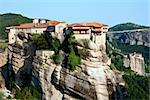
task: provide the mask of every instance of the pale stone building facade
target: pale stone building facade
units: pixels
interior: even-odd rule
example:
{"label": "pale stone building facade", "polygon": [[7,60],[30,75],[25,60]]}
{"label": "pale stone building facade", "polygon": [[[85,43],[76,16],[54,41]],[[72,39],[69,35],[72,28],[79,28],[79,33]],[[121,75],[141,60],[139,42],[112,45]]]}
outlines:
{"label": "pale stone building facade", "polygon": [[53,37],[57,37],[59,40],[63,40],[64,36],[64,34],[63,33],[65,28],[72,28],[74,35],[77,40],[87,39],[93,41],[94,45],[95,43],[97,47],[104,50],[105,52],[106,47],[105,42],[106,44],[106,34],[108,31],[108,25],[99,23],[97,22],[78,23],[67,25],[67,23],[63,22],[62,22],[51,20],[48,21],[44,20],[34,19],[32,23],[30,23],[22,24],[18,26],[14,26],[8,27],[5,29],[9,30],[8,38],[9,40],[9,44],[14,44],[17,39],[17,34],[21,32],[25,33],[27,35],[26,33],[31,33],[29,34],[36,33],[40,34],[48,30],[50,32]]}
{"label": "pale stone building facade", "polygon": [[44,32],[44,30],[45,32],[48,26],[52,26],[56,29],[54,31],[56,34],[57,32],[59,36],[60,33],[63,33],[63,29],[68,25],[64,22],[55,21],[51,20],[47,21],[43,20],[39,21],[39,19],[34,19],[32,23],[21,24],[20,26],[14,26],[8,27],[5,29],[9,30],[8,36],[9,42],[9,44],[13,44],[16,40],[17,39],[16,35],[21,32],[25,33],[29,33],[33,34],[31,33],[36,33],[40,34]]}
{"label": "pale stone building facade", "polygon": [[97,22],[89,22],[85,23],[77,23],[69,25],[69,28],[70,26],[73,30],[74,35],[77,40],[86,39],[93,41],[98,47],[99,48],[104,50],[105,52],[106,47],[105,42],[106,44],[106,34],[108,31],[108,25],[99,23]]}

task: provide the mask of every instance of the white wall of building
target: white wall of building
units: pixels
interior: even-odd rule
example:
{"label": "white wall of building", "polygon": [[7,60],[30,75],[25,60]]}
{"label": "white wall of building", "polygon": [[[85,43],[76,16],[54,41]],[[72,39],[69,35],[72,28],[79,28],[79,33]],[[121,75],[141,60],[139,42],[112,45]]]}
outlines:
{"label": "white wall of building", "polygon": [[[96,35],[96,44],[100,46],[99,47],[103,49],[104,50],[106,50],[106,35],[107,34],[103,33],[100,35]],[[74,34],[74,35],[77,40],[84,39],[90,39],[90,34]],[[94,37],[93,36],[93,38],[94,38]]]}
{"label": "white wall of building", "polygon": [[16,30],[17,29],[13,28],[9,30],[11,31],[8,33],[8,36],[9,44],[13,44],[16,40],[16,35],[15,37],[16,31]]}
{"label": "white wall of building", "polygon": [[64,28],[66,28],[67,24],[65,23],[61,23],[55,26],[55,32],[58,33],[62,33]]}
{"label": "white wall of building", "polygon": [[90,39],[90,34],[74,34],[74,35],[77,40],[86,39]]}
{"label": "white wall of building", "polygon": [[96,38],[96,45],[97,43],[100,47],[100,48],[105,50],[106,48],[106,33],[102,33],[101,35],[97,35]]}
{"label": "white wall of building", "polygon": [[46,29],[47,28],[32,28],[30,33],[43,33]]}

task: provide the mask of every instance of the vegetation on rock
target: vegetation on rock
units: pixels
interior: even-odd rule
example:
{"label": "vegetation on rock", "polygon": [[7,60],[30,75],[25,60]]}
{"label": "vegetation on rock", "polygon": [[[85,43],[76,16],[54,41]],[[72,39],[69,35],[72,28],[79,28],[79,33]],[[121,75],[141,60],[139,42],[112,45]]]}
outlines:
{"label": "vegetation on rock", "polygon": [[[124,72],[123,78],[125,81],[128,94],[130,99],[133,100],[147,100],[149,97],[149,91],[147,87],[149,82],[148,81],[148,77],[144,76],[140,76],[129,68],[125,68],[123,65],[123,56],[116,50],[112,49],[110,45],[107,44],[107,52],[109,56],[110,56],[112,60],[112,64],[110,66],[111,69],[116,69],[120,71]],[[129,53],[131,49],[132,52],[133,47],[132,49],[132,45],[129,49],[129,47],[125,47],[124,45],[124,48],[119,45],[117,42],[113,42],[113,44],[112,45],[119,48],[120,47],[121,51],[125,53],[127,53],[127,50]],[[122,43],[121,45],[123,45]]]}
{"label": "vegetation on rock", "polygon": [[34,33],[33,35],[32,33],[31,39],[36,46],[37,51],[38,50],[42,50],[49,49],[49,47],[44,35],[45,34],[38,34]]}
{"label": "vegetation on rock", "polygon": [[4,40],[2,41],[0,41],[0,49],[4,49],[8,47],[8,41]]}
{"label": "vegetation on rock", "polygon": [[52,57],[53,60],[55,64],[60,64],[61,62],[61,57],[59,53],[55,53]]}

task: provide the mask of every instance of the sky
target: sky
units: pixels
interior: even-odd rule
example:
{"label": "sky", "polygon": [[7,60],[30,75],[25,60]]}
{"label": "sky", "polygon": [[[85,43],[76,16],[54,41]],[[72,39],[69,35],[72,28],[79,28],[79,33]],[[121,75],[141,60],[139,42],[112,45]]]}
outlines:
{"label": "sky", "polygon": [[44,18],[52,20],[64,21],[68,23],[85,22],[98,22],[107,24],[111,26],[115,25],[120,23],[131,22],[142,25],[146,25],[150,26],[150,0],[0,0],[0,14],[9,13],[14,13],[21,14],[24,16],[32,18]]}

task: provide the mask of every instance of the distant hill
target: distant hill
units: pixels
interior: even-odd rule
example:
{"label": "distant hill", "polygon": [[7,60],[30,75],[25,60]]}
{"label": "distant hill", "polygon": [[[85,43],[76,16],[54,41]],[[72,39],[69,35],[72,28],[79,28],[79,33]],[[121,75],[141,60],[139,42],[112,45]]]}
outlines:
{"label": "distant hill", "polygon": [[32,19],[30,18],[25,17],[19,14],[7,13],[5,14],[0,14],[0,39],[6,39],[7,37],[7,33],[5,32],[5,28],[8,26],[13,26],[25,23],[28,23],[32,21]]}
{"label": "distant hill", "polygon": [[149,28],[149,27],[136,24],[132,23],[122,23],[124,24],[119,24],[114,26],[110,28],[109,27],[109,31],[118,31],[129,30],[140,29],[145,28]]}

